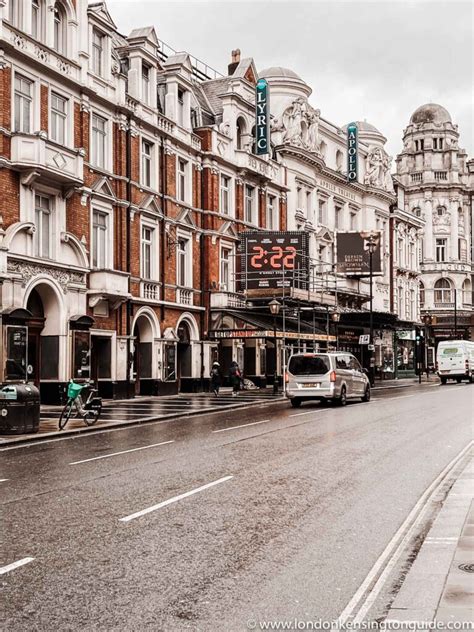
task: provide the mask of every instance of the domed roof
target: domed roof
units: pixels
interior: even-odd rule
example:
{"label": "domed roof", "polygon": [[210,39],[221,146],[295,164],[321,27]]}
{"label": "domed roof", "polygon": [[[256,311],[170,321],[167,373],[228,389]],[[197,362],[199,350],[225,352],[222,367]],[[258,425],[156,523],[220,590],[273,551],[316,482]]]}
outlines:
{"label": "domed roof", "polygon": [[416,124],[429,123],[452,123],[451,117],[448,111],[443,106],[432,103],[428,103],[417,108],[410,118],[410,123]]}
{"label": "domed roof", "polygon": [[[382,133],[374,126],[366,121],[355,121],[356,124],[359,132],[370,132],[378,134]],[[345,124],[342,129],[346,130],[349,124]]]}
{"label": "domed roof", "polygon": [[296,79],[301,81],[301,77],[296,73],[292,70],[284,67],[278,66],[266,68],[259,73],[259,78],[291,78]]}

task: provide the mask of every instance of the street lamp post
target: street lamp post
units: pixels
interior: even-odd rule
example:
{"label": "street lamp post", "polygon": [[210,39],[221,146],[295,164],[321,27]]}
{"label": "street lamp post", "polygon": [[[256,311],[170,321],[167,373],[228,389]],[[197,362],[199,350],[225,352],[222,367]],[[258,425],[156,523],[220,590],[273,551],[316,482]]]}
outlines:
{"label": "street lamp post", "polygon": [[[338,351],[338,324],[340,320],[340,314],[338,311],[334,311],[336,312],[333,312],[331,317],[333,321],[335,323],[335,327],[336,347],[336,351]],[[328,349],[329,347],[329,339],[328,341]]]}
{"label": "street lamp post", "polygon": [[281,303],[275,299],[269,303],[270,312],[273,316],[274,341],[275,359],[274,375],[273,390],[273,394],[278,394],[278,373],[277,369],[278,359],[277,346],[276,323],[276,318],[280,311],[281,307]]}
{"label": "street lamp post", "polygon": [[373,385],[375,381],[375,364],[373,336],[373,255],[376,251],[379,245],[379,234],[375,232],[371,232],[369,233],[362,233],[364,240],[364,248],[369,252],[369,285],[370,297],[369,332],[369,376],[371,385]]}

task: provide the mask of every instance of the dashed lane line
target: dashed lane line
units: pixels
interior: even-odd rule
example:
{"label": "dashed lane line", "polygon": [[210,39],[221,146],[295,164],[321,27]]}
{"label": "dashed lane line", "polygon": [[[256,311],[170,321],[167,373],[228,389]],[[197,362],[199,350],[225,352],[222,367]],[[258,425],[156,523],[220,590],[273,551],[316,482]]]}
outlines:
{"label": "dashed lane line", "polygon": [[138,451],[160,446],[172,443],[174,443],[174,440],[170,440],[159,443],[140,447],[109,454],[82,460],[69,463],[69,465],[75,465],[84,463],[112,457]]}
{"label": "dashed lane line", "polygon": [[211,432],[216,433],[223,432],[233,430],[250,426],[259,425],[257,424],[267,423],[271,421],[270,419],[254,422],[252,422],[248,424],[244,424],[236,426],[214,430]]}
{"label": "dashed lane line", "polygon": [[193,495],[201,492],[212,487],[232,479],[234,476],[227,476],[179,495],[147,508],[127,516],[119,519],[122,522],[128,522],[160,509]]}
{"label": "dashed lane line", "polygon": [[27,557],[13,563],[3,567],[0,567],[0,575],[2,575],[10,572],[15,569],[20,567],[33,561],[35,558],[31,557]]}

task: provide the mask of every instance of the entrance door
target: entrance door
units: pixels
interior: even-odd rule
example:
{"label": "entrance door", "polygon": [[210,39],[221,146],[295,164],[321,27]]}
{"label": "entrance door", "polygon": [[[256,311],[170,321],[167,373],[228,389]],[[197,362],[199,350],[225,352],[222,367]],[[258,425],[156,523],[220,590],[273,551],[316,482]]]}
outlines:
{"label": "entrance door", "polygon": [[28,332],[28,349],[27,353],[28,361],[28,369],[30,369],[28,376],[28,380],[34,383],[35,386],[39,387],[40,380],[41,350],[40,329],[32,328],[30,325]]}
{"label": "entrance door", "polygon": [[177,361],[177,370],[178,388],[181,390],[183,378],[192,378],[192,350],[190,340],[190,330],[188,325],[186,322],[182,322],[178,328]]}

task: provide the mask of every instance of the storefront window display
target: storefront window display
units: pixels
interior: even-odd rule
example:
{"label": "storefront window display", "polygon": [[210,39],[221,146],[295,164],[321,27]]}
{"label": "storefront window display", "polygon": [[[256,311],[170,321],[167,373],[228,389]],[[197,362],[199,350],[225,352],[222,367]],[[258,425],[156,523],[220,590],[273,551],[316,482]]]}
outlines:
{"label": "storefront window display", "polygon": [[387,330],[379,332],[377,337],[374,339],[375,347],[375,356],[376,366],[385,378],[393,377],[395,369],[394,366],[393,339],[393,335],[391,331]]}
{"label": "storefront window display", "polygon": [[396,333],[397,347],[396,345],[397,353],[397,372],[415,372],[415,332],[411,330],[405,331],[397,331]]}

